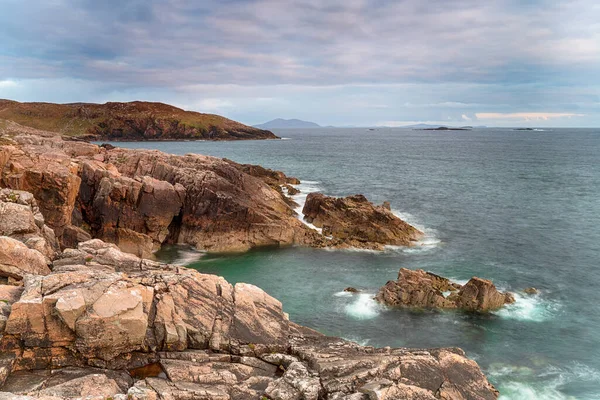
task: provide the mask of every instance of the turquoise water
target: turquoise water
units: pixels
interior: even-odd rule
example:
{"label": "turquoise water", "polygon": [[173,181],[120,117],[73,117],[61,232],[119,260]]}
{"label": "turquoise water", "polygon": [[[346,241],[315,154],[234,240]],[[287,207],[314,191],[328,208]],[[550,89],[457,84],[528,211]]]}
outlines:
{"label": "turquoise water", "polygon": [[[600,399],[600,149],[600,130],[557,129],[544,131],[514,131],[507,129],[438,132],[401,129],[313,129],[276,131],[287,141],[119,143],[122,147],[153,148],[176,154],[195,153],[207,154],[278,169],[303,180],[302,188],[339,196],[362,193],[376,203],[389,200],[395,212],[427,232],[426,245],[408,249],[391,249],[382,253],[320,250],[297,248],[263,250],[237,255],[210,255],[183,262],[203,272],[216,273],[233,282],[241,281],[256,284],[281,300],[292,321],[369,345],[422,347],[459,346],[479,363],[505,399]],[[464,282],[474,275],[492,279],[498,287],[517,292],[532,285],[541,290],[537,296],[518,295],[516,304],[489,315],[474,315],[457,312],[424,312],[384,309],[370,299],[379,287],[395,277],[400,267],[421,268]],[[165,260],[194,254],[172,250],[161,253]],[[341,291],[349,285],[364,290],[360,295],[348,295]]]}

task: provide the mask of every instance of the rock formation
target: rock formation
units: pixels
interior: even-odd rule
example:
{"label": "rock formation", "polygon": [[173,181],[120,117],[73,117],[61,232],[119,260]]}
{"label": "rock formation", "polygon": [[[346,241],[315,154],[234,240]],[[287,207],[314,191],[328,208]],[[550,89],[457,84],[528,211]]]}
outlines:
{"label": "rock formation", "polygon": [[173,140],[192,139],[215,140],[279,139],[272,132],[244,125],[217,115],[186,111],[169,105],[160,103],[142,102],[91,104],[82,103],[68,104],[34,103],[23,103],[7,100],[0,100],[0,119],[10,120],[25,126],[47,130],[65,135],[95,140]]}
{"label": "rock formation", "polygon": [[[257,287],[242,283],[232,285],[220,277],[200,273],[194,270],[150,261],[120,251],[116,245],[93,239],[61,252],[44,271],[21,269],[22,286],[0,285],[0,399],[183,399],[370,399],[496,399],[498,394],[474,361],[467,359],[461,349],[377,349],[322,335],[289,321],[281,303]],[[3,235],[0,240],[21,241]],[[8,256],[0,246],[0,258]]]}
{"label": "rock formation", "polygon": [[381,206],[375,206],[362,195],[356,195],[343,198],[337,198],[326,196],[320,193],[310,193],[307,198],[302,212],[306,221],[318,227],[323,229],[323,235],[330,236],[352,247],[382,249],[386,245],[410,246],[422,237],[423,233],[394,215],[389,208],[389,204]]}
{"label": "rock formation", "polygon": [[298,182],[278,172],[258,167],[252,168],[217,158],[197,155],[175,156],[156,151],[130,150],[115,148],[108,149],[88,143],[64,140],[55,134],[15,126],[13,134],[0,144],[0,187],[30,191],[39,200],[40,210],[49,226],[53,228],[63,247],[71,247],[94,236],[117,244],[124,250],[147,258],[164,243],[190,244],[205,251],[243,251],[257,246],[303,244],[310,245],[319,239],[317,234],[298,221],[278,183]]}
{"label": "rock formation", "polygon": [[462,286],[438,275],[420,270],[413,271],[402,267],[399,272],[397,281],[389,281],[381,288],[376,296],[376,300],[390,306],[447,309],[459,309],[470,311],[484,312],[500,308],[506,304],[514,303],[515,299],[512,294],[499,292],[491,281],[475,277]]}
{"label": "rock formation", "polygon": [[39,202],[39,211],[60,242],[62,248],[75,247],[77,243],[96,238],[117,244],[120,249],[144,257],[149,257],[163,244],[189,244],[201,250],[216,252],[244,251],[254,247],[298,245],[318,247],[354,247],[381,249],[386,245],[410,245],[421,236],[420,232],[393,215],[385,206],[375,207],[362,196],[336,199],[317,194],[310,195],[305,208],[306,218],[324,229],[323,236],[297,220],[294,208],[298,206],[288,195],[295,193],[292,185],[300,182],[280,172],[253,165],[239,164],[229,160],[199,155],[173,156],[158,151],[122,149],[63,139],[57,134],[24,127],[11,123],[0,138],[0,187],[31,192]]}

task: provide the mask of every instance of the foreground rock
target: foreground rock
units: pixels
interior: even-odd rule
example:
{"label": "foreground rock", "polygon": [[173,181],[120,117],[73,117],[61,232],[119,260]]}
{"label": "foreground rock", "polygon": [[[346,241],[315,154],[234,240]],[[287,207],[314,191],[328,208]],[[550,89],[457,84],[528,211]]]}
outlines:
{"label": "foreground rock", "polygon": [[420,270],[414,271],[402,268],[396,281],[389,281],[381,288],[376,296],[376,300],[390,306],[447,309],[459,309],[470,311],[484,312],[500,308],[515,301],[514,296],[510,293],[503,293],[498,291],[491,281],[475,277],[462,286],[438,275]]}
{"label": "foreground rock", "polygon": [[307,198],[302,212],[306,221],[322,229],[325,236],[331,236],[335,239],[353,247],[381,249],[386,245],[408,246],[413,245],[423,236],[422,232],[397,217],[390,211],[389,206],[375,206],[362,195],[358,195],[341,198],[337,198],[326,196],[320,193],[310,193]]}
{"label": "foreground rock", "polygon": [[0,350],[0,399],[170,399],[287,399],[495,399],[498,394],[474,361],[468,360],[460,349],[417,350],[364,347],[341,339],[326,337],[290,322],[280,302],[255,286],[241,283],[232,286],[222,278],[179,267],[161,264],[121,252],[115,245],[96,239],[79,244],[77,249],[67,249],[55,259],[47,275],[26,274],[23,280],[23,287],[0,285]]}

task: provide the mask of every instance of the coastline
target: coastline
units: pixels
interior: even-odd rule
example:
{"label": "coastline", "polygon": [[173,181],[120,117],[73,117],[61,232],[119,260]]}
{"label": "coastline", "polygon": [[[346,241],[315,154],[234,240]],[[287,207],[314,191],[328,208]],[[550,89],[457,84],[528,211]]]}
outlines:
{"label": "coastline", "polygon": [[[171,166],[178,163],[186,163],[192,161],[199,164],[193,164],[196,165],[203,165],[212,168],[216,167],[221,168],[226,168],[222,171],[228,171],[228,174],[233,174],[233,176],[241,177],[244,183],[245,190],[249,190],[253,194],[255,190],[259,190],[256,193],[268,193],[267,198],[275,202],[275,208],[281,210],[279,211],[283,215],[288,215],[282,221],[288,226],[286,227],[293,226],[293,233],[285,240],[291,240],[290,244],[297,240],[303,240],[299,243],[306,243],[307,238],[312,238],[309,240],[314,240],[309,233],[306,233],[306,229],[302,223],[297,220],[296,216],[288,212],[289,206],[285,205],[282,198],[280,196],[274,189],[272,193],[268,191],[264,192],[269,185],[279,184],[277,179],[282,179],[286,182],[288,178],[283,175],[283,177],[276,171],[266,170],[259,167],[258,168],[255,173],[259,175],[252,177],[252,179],[243,177],[242,175],[238,175],[242,172],[233,172],[239,168],[235,166],[240,164],[238,164],[224,160],[219,160],[215,158],[203,156],[187,157],[182,157],[174,158],[168,155],[160,155],[160,157],[166,157],[164,166],[159,167],[157,172],[157,165],[161,165],[160,163],[156,163],[157,157],[161,153],[153,151],[145,152],[147,151],[131,151],[117,150],[115,153],[101,152],[97,146],[79,142],[64,142],[54,135],[42,134],[37,136],[27,135],[21,137],[17,136],[10,140],[16,141],[11,146],[9,143],[8,147],[12,146],[12,150],[10,149],[6,152],[0,158],[2,161],[1,165],[4,169],[7,165],[11,165],[8,176],[6,170],[2,173],[4,183],[12,182],[11,185],[21,185],[20,189],[22,189],[30,187],[27,181],[14,180],[10,178],[11,174],[14,174],[14,166],[17,165],[16,159],[11,159],[16,155],[22,158],[23,154],[15,150],[22,146],[27,150],[25,154],[32,155],[30,154],[35,154],[35,151],[39,152],[45,148],[50,143],[52,147],[50,147],[55,154],[57,149],[61,148],[65,153],[65,157],[62,162],[59,157],[58,163],[54,164],[57,160],[55,156],[52,157],[53,160],[49,164],[43,165],[31,165],[32,168],[42,168],[46,176],[54,176],[53,180],[60,176],[64,182],[69,182],[66,187],[74,187],[78,182],[74,175],[69,175],[71,169],[65,169],[67,160],[71,160],[70,163],[72,169],[73,160],[82,166],[78,173],[83,174],[78,178],[82,181],[80,183],[82,188],[88,188],[83,190],[83,193],[93,193],[92,189],[96,184],[94,182],[97,176],[102,177],[98,182],[99,186],[95,190],[100,190],[99,194],[103,190],[109,190],[111,198],[114,201],[120,198],[124,199],[127,198],[129,189],[126,189],[125,194],[118,195],[113,191],[117,188],[122,188],[118,190],[123,190],[124,184],[129,185],[133,185],[132,188],[138,187],[142,191],[139,193],[147,193],[153,195],[147,200],[142,200],[142,202],[137,204],[145,204],[144,201],[151,201],[147,204],[154,204],[150,209],[158,211],[159,209],[161,213],[160,215],[171,215],[175,216],[178,212],[177,209],[172,209],[171,211],[165,210],[160,199],[162,197],[157,197],[159,193],[171,193],[165,198],[173,198],[173,196],[181,198],[182,191],[187,188],[182,185],[179,185],[183,187],[177,187],[178,182],[174,185],[169,186],[155,181],[155,178],[144,178],[143,176],[138,180],[130,180],[130,178],[125,179],[119,175],[107,165],[106,167],[99,168],[103,162],[115,162],[120,171],[133,171],[157,173],[168,175],[173,173],[173,170],[168,168],[169,164]],[[69,237],[69,240],[73,240],[71,236],[75,235],[75,246],[63,246],[67,248],[63,254],[72,255],[72,251],[68,249],[69,247],[73,247],[81,249],[80,246],[88,247],[91,245],[84,245],[89,241],[83,241],[78,239],[89,239],[85,236],[86,232],[81,230],[81,228],[75,229],[70,227],[71,225],[67,224],[64,219],[67,214],[73,214],[73,210],[77,207],[78,202],[85,201],[85,197],[78,200],[77,196],[70,195],[69,193],[65,193],[65,199],[70,199],[71,203],[62,206],[67,206],[63,213],[60,212],[57,214],[55,209],[54,211],[49,211],[49,208],[45,208],[46,204],[40,202],[40,209],[42,214],[47,213],[44,216],[48,222],[52,224],[56,231],[58,237],[62,240]],[[476,375],[479,383],[478,389],[472,393],[487,393],[485,398],[495,398],[497,393],[481,373],[476,365],[472,361],[467,362],[463,352],[458,350],[436,350],[434,351],[427,351],[433,358],[437,357],[441,354],[455,354],[454,358],[462,365],[469,365],[469,368],[474,368],[478,371]],[[457,383],[452,382],[447,375],[443,380],[436,384],[435,391],[430,387],[423,386],[424,384],[418,381],[426,377],[416,374],[414,378],[413,384],[416,384],[416,387],[421,387],[422,390],[430,390],[432,395],[436,395],[442,388],[443,385],[445,390],[457,390],[463,394],[468,393],[472,389],[468,389],[469,385],[465,384]],[[106,265],[106,260],[103,261],[105,266],[112,268],[122,268],[122,262],[126,260],[133,265],[146,265],[141,269],[148,268],[151,270],[169,270],[169,267],[163,266],[157,266],[148,261],[132,261],[131,256],[123,254],[124,255],[116,255],[117,247],[108,247],[112,253],[112,257],[116,257],[118,263],[111,266],[110,262]],[[395,393],[402,393],[398,390],[410,390],[405,387],[406,383],[402,383],[396,379],[387,380],[390,382],[378,385],[380,385],[378,390],[384,390],[391,391]],[[47,277],[51,277],[57,273],[62,273],[62,269],[67,266],[71,271],[73,268],[77,269],[68,273],[80,273],[76,271],[82,268],[68,267],[73,264],[66,264],[61,261],[59,269],[55,266],[56,271],[52,271]],[[382,362],[381,357],[386,356],[383,358],[391,356],[395,359],[399,356],[394,354],[394,350],[390,355],[389,350],[383,349],[384,353],[376,353],[380,355],[370,362]],[[127,241],[119,241],[119,245],[127,250],[136,249],[140,252],[139,246],[132,247],[131,239]],[[161,220],[161,218],[156,219],[157,216],[153,212],[152,216],[155,217],[154,224],[160,224],[157,226],[172,226],[172,221],[168,220]],[[366,354],[370,354],[371,350],[368,348],[356,347],[356,345],[351,344],[347,345],[345,344],[341,347],[350,346],[349,349],[356,349],[351,351],[352,355],[357,349]],[[256,243],[261,245],[266,244],[273,244],[271,242],[269,230],[261,232],[262,235],[268,235],[263,238],[269,239],[265,241],[260,240]],[[21,348],[29,346],[27,340],[23,339],[22,334],[20,343],[18,339],[12,346],[16,345],[15,349]],[[402,350],[400,354],[411,354],[412,351],[416,356],[422,350]],[[152,239],[155,232],[161,232],[161,229],[156,230],[151,230],[144,234]],[[176,270],[176,275],[182,274],[184,275],[192,272],[184,272],[189,270],[180,268]],[[323,346],[319,345],[320,351],[326,352],[325,348],[331,346],[334,342],[328,342],[329,344]],[[89,212],[89,208],[86,208],[85,204],[82,204],[82,212]],[[249,189],[254,185],[256,185],[259,180],[262,182],[256,189]],[[153,165],[147,162],[139,163],[143,160],[151,160],[150,159],[154,160]],[[88,263],[87,258],[91,256],[84,256],[83,258],[85,262],[83,263],[84,267]],[[85,272],[89,279],[97,274],[94,272],[89,276],[89,272]],[[133,275],[129,275],[129,279],[137,279],[136,274],[132,272]],[[21,165],[27,165],[26,159],[20,159]],[[25,172],[25,176],[29,173],[27,167],[19,172]],[[281,230],[276,230],[277,237],[281,238]],[[214,243],[215,238],[210,238],[209,243]],[[98,253],[94,253],[91,257],[95,259]],[[132,155],[141,155],[142,158],[133,157]],[[101,251],[102,247],[95,249],[96,252]],[[32,189],[36,190],[43,189],[40,188],[31,187]],[[137,240],[140,238],[133,235],[133,239]],[[269,211],[272,219],[273,216],[273,211]],[[235,192],[242,196],[243,196],[243,192]],[[129,232],[127,237],[131,238],[132,234]],[[13,313],[10,313],[8,317],[9,321]],[[47,174],[55,174],[60,171],[59,175],[49,175]],[[304,236],[297,236],[299,231]],[[145,238],[141,243],[148,243]],[[329,392],[334,389],[326,389],[328,394]],[[86,271],[90,268],[86,267],[82,269]],[[50,369],[54,365],[59,365],[57,364],[50,364]],[[61,280],[66,278],[66,276],[62,275]],[[150,169],[143,169],[144,168],[148,168],[148,166],[153,167]],[[269,209],[273,210],[273,205],[271,205]],[[102,219],[103,223],[106,223],[106,219]],[[105,230],[102,230],[103,234],[107,234]],[[6,151],[7,145],[2,148]],[[110,364],[101,364],[106,367]],[[94,244],[95,247],[100,246],[99,244]],[[269,334],[265,334],[265,337],[268,338]],[[72,361],[67,361],[67,366]],[[262,231],[255,231],[254,234],[255,234]],[[140,255],[144,255],[143,251],[141,251]],[[17,298],[16,304],[20,304]],[[35,313],[33,313],[31,317],[35,317]],[[146,165],[140,170],[139,167]],[[65,365],[63,360],[61,366]],[[112,186],[115,189],[108,189]],[[398,360],[399,362],[402,358],[401,356]],[[471,398],[469,394],[466,398]],[[115,186],[116,182],[120,185]],[[224,239],[215,239],[221,241]],[[93,148],[87,146],[95,146]],[[110,234],[107,238],[111,238]],[[67,303],[71,302],[67,299]],[[88,351],[83,349],[80,351]],[[442,376],[446,375],[442,372]],[[52,170],[53,167],[57,170]],[[168,211],[168,214],[163,213]],[[334,351],[339,351],[339,346],[338,349]],[[236,353],[239,349],[233,352]],[[247,186],[251,183],[253,185]],[[269,342],[270,338],[266,340]],[[451,383],[446,384],[447,381]],[[254,343],[255,339],[251,342]],[[246,167],[240,165],[240,167]],[[258,226],[261,226],[260,222]],[[157,236],[158,239],[161,236]],[[64,257],[63,255],[58,257]],[[76,365],[82,365],[81,363]],[[190,232],[187,233],[189,236]],[[63,245],[65,244],[63,240]],[[13,330],[12,332],[17,332]],[[11,366],[8,370],[12,368]],[[441,386],[439,386],[441,382]]]}

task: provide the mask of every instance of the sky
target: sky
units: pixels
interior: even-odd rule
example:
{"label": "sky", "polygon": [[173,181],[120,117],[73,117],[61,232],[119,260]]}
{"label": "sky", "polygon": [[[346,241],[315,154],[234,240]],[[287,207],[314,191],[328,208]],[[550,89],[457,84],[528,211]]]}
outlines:
{"label": "sky", "polygon": [[600,3],[596,0],[508,0],[504,1],[458,0],[297,0],[201,0],[0,0],[0,97],[14,100],[55,102],[160,101],[189,110],[219,114],[251,125],[277,118],[299,118],[325,125],[348,126],[400,126],[420,122],[451,125],[600,127]]}

